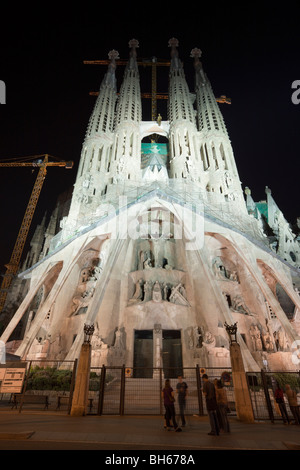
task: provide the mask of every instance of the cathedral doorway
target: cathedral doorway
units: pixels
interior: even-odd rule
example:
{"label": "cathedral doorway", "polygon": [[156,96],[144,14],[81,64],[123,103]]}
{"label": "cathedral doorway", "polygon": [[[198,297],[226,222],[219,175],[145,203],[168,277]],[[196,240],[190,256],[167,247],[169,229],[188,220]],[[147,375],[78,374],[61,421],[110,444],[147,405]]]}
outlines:
{"label": "cathedral doorway", "polygon": [[176,378],[183,373],[182,368],[182,355],[181,338],[181,334],[180,330],[162,330],[162,355],[164,378]]}
{"label": "cathedral doorway", "polygon": [[153,330],[135,330],[134,335],[134,350],[133,373],[133,377],[138,378],[145,378],[149,377],[152,378],[153,372]]}
{"label": "cathedral doorway", "polygon": [[152,378],[154,369],[162,367],[163,371],[163,376],[166,378],[176,378],[183,373],[182,367],[183,367],[182,357],[181,330],[163,330],[159,328],[155,330],[135,330],[134,335],[133,377],[138,378]]}

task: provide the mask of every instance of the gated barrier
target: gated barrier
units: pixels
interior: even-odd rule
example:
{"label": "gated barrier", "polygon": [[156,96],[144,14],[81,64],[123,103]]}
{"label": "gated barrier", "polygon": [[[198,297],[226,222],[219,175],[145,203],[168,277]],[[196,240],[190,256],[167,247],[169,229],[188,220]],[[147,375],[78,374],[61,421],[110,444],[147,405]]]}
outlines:
{"label": "gated barrier", "polygon": [[[277,385],[279,385],[285,392],[285,387],[288,383],[292,389],[296,391],[297,395],[298,405],[300,402],[300,372],[289,372],[283,371],[269,372],[263,371],[257,372],[248,372],[246,373],[253,411],[255,420],[270,420],[273,422],[283,419],[281,415],[280,409],[276,401],[274,396]],[[293,413],[289,406],[287,398],[284,392],[284,399],[288,415],[290,420],[294,419]]]}
{"label": "gated barrier", "polygon": [[[164,415],[164,407],[161,394],[166,378],[170,379],[171,385],[175,392],[178,380],[177,375],[179,371],[188,386],[188,392],[185,411],[186,415],[206,415],[207,411],[204,397],[202,393],[202,376],[205,372],[211,381],[221,379],[227,395],[231,415],[236,415],[234,390],[230,369],[208,368],[195,367],[178,369],[170,368],[132,368],[123,366],[115,367],[102,366],[97,368],[92,367],[90,372],[89,391],[87,407],[87,414],[104,415]],[[27,370],[22,392],[17,395],[13,393],[0,393],[0,410],[4,407],[18,407],[20,413],[22,409],[45,409],[42,403],[47,402],[47,410],[58,410],[70,413],[75,382],[77,364],[77,360],[68,362],[48,361],[31,361],[27,363]],[[246,372],[247,381],[255,420],[269,420],[273,422],[283,419],[274,396],[275,389],[278,383],[284,390],[287,383],[297,392],[298,402],[300,404],[300,372],[291,372],[281,371],[271,372]],[[296,419],[285,395],[285,404],[290,420]],[[177,401],[174,408],[179,412]],[[46,400],[37,399],[42,395]]]}
{"label": "gated barrier", "polygon": [[[164,387],[165,379],[169,378],[176,397],[176,386],[178,382],[177,374],[179,370],[171,368],[151,368],[136,370],[139,368],[115,367],[107,367],[103,366],[102,368],[91,368],[90,393],[89,398],[92,405],[89,413],[100,414],[150,414],[155,415],[164,413],[164,407],[161,395],[161,391]],[[188,395],[186,401],[186,414],[189,415],[195,414],[202,415],[206,414],[206,408],[205,401],[202,394],[202,382],[201,375],[205,371],[198,366],[193,368],[182,368],[180,372],[188,386]],[[231,370],[225,370],[214,368],[209,368],[205,370],[210,380],[221,379],[222,375],[227,378],[227,382],[223,382],[226,389],[227,395],[232,413],[235,413],[235,405],[234,392],[230,374]]]}

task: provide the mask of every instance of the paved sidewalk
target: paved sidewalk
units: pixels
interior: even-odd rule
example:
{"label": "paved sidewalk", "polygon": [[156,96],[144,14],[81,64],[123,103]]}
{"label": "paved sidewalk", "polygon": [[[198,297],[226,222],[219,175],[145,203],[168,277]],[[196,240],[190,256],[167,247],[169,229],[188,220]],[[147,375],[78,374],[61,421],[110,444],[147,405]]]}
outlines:
{"label": "paved sidewalk", "polygon": [[230,418],[231,433],[218,436],[207,435],[210,430],[208,418],[196,416],[188,417],[187,425],[180,434],[163,429],[163,419],[159,416],[93,416],[73,417],[59,412],[53,413],[49,412],[39,413],[23,411],[0,411],[0,449],[27,449],[60,448],[69,449],[85,449],[89,447],[97,449],[134,450],[170,450],[177,451],[206,449],[223,450],[300,450],[300,426],[292,425],[285,425],[280,422],[273,424],[269,422],[259,422],[251,424],[240,423],[236,418]]}

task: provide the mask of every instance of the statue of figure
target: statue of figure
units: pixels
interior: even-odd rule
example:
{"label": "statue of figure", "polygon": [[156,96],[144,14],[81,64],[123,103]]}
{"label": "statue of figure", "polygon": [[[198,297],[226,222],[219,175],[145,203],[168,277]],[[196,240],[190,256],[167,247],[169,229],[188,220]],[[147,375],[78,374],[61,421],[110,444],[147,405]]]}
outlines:
{"label": "statue of figure", "polygon": [[118,327],[117,326],[115,333],[115,337],[114,348],[119,349],[124,349],[125,345],[124,344],[124,332]]}
{"label": "statue of figure", "polygon": [[143,265],[144,269],[148,269],[152,268],[152,265],[151,260],[152,259],[148,258],[144,261]]}
{"label": "statue of figure", "polygon": [[194,342],[193,327],[190,327],[188,330],[188,345],[189,349],[193,349],[194,347]]}
{"label": "statue of figure", "polygon": [[196,348],[201,348],[203,344],[203,338],[201,330],[197,325],[196,327],[194,327],[195,345]]}
{"label": "statue of figure", "polygon": [[79,314],[79,310],[82,313],[86,313],[87,308],[90,301],[94,294],[95,288],[91,288],[88,290],[86,290],[80,294],[75,295],[72,300],[73,304],[72,308],[71,309],[71,313],[72,315],[77,314],[75,315]]}
{"label": "statue of figure", "polygon": [[189,304],[187,300],[185,298],[180,292],[180,287],[181,289],[182,285],[180,282],[177,286],[173,286],[171,290],[171,294],[169,300],[169,301],[174,303],[176,304],[188,306]]}
{"label": "statue of figure", "polygon": [[169,299],[170,292],[170,288],[168,284],[166,283],[164,283],[163,286],[163,299],[166,301],[170,300]]}
{"label": "statue of figure", "polygon": [[134,294],[131,300],[135,300],[136,301],[140,300],[141,301],[143,297],[143,281],[144,280],[140,279],[139,280],[136,284],[136,289]]}
{"label": "statue of figure", "polygon": [[289,348],[285,332],[284,332],[283,328],[280,327],[277,331],[277,335],[278,339],[279,350],[284,351],[288,350]]}
{"label": "statue of figure", "polygon": [[265,319],[266,326],[264,330],[263,328],[262,337],[264,346],[267,352],[273,352],[275,347],[272,335],[270,331],[270,328],[268,323],[268,319]]}
{"label": "statue of figure", "polygon": [[249,310],[244,303],[244,302],[241,296],[237,295],[239,296],[234,297],[232,301],[232,309],[235,311],[246,314],[247,315],[251,315],[250,311]]}
{"label": "statue of figure", "polygon": [[142,251],[139,253],[138,266],[138,270],[143,270],[144,268],[144,262],[146,258],[146,255],[144,251]]}
{"label": "statue of figure", "polygon": [[262,349],[261,333],[257,325],[252,324],[249,331],[253,346],[254,351],[261,351]]}
{"label": "statue of figure", "polygon": [[266,351],[270,352],[274,350],[274,347],[271,335],[270,334],[268,330],[267,332],[263,334],[263,343],[266,350]]}
{"label": "statue of figure", "polygon": [[208,349],[212,349],[216,344],[216,340],[214,336],[210,331],[206,331],[203,338],[203,346],[204,346]]}
{"label": "statue of figure", "polygon": [[179,287],[179,291],[182,296],[186,299],[186,291],[184,285],[180,284]]}
{"label": "statue of figure", "polygon": [[91,346],[93,350],[98,350],[102,348],[103,343],[102,339],[100,335],[100,331],[98,325],[98,323],[96,323],[95,326],[95,330],[92,336],[91,342]]}
{"label": "statue of figure", "polygon": [[155,302],[161,302],[162,300],[162,294],[160,285],[158,281],[157,280],[154,284],[152,294],[152,300]]}
{"label": "statue of figure", "polygon": [[150,301],[152,298],[152,285],[151,281],[146,281],[144,285],[144,302]]}
{"label": "statue of figure", "polygon": [[223,264],[220,258],[218,256],[213,262],[213,270],[217,278],[222,279],[226,279],[228,278],[225,266]]}

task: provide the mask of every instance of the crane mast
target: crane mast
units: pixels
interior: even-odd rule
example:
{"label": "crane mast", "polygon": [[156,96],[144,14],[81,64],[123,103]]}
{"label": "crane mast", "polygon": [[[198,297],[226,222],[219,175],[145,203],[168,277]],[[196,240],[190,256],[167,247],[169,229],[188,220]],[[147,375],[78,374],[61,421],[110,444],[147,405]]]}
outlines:
{"label": "crane mast", "polygon": [[33,162],[1,162],[0,167],[38,167],[39,169],[38,173],[21,225],[11,256],[9,263],[5,265],[6,269],[2,282],[0,292],[0,314],[3,309],[10,286],[13,279],[17,272],[30,227],[37,204],[41,191],[47,172],[47,166],[59,166],[69,169],[73,167],[73,162],[58,161],[50,162],[48,154],[36,156],[39,158],[44,156],[44,160],[36,160]]}

